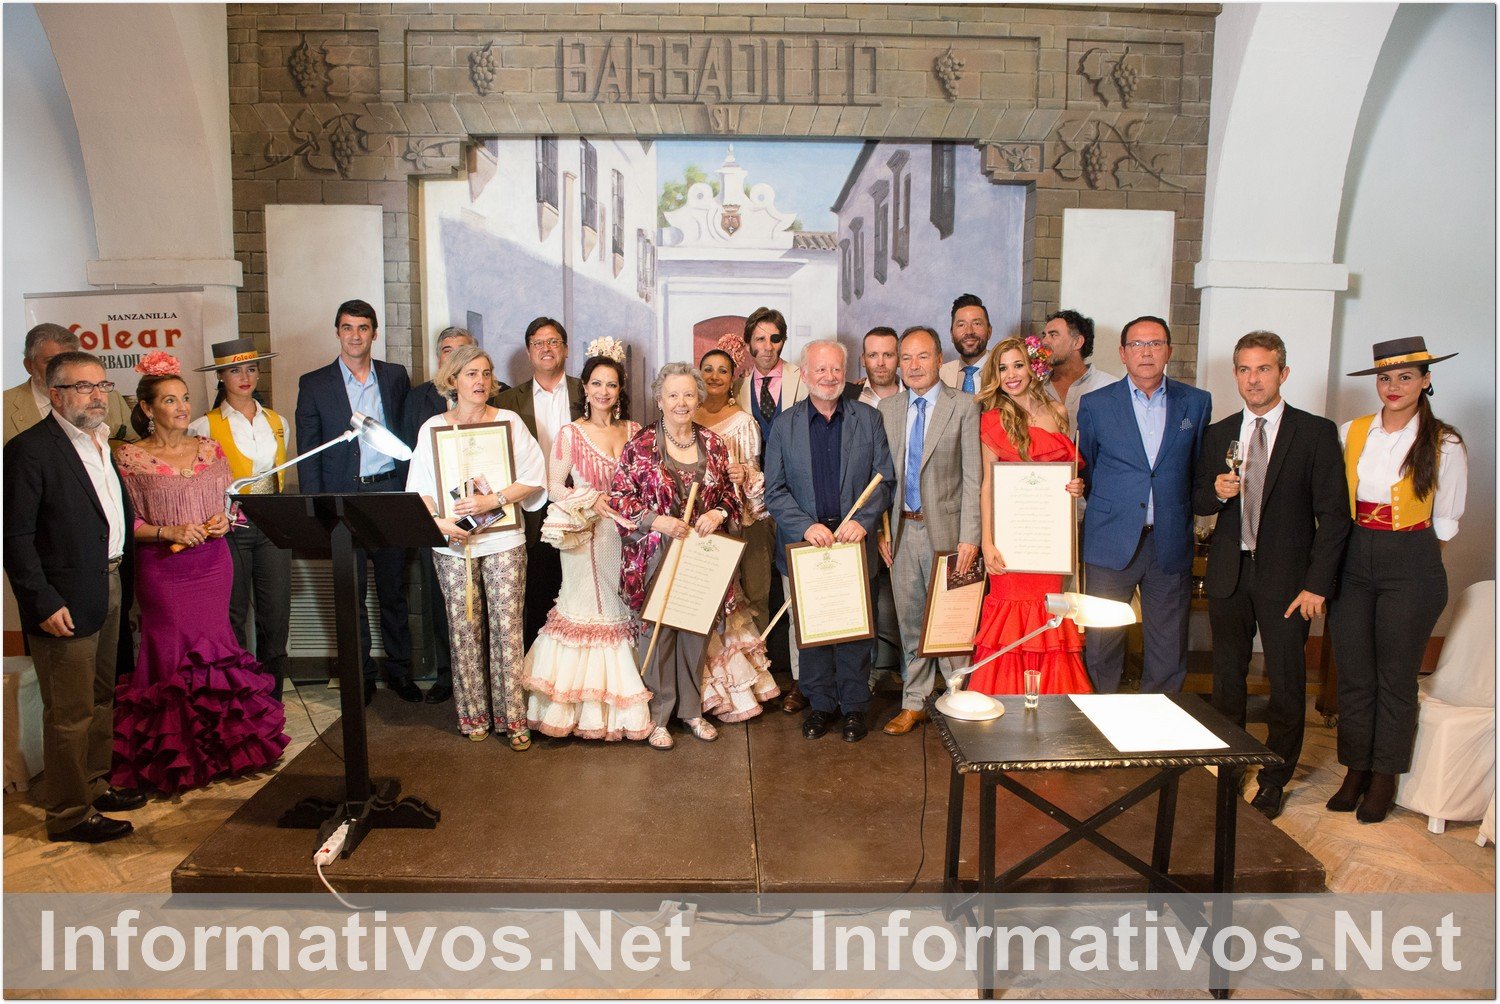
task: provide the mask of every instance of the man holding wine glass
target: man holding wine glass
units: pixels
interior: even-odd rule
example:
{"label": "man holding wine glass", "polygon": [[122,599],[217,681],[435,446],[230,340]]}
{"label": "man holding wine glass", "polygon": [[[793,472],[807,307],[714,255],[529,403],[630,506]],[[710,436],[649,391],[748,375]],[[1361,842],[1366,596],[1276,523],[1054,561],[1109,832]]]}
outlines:
{"label": "man holding wine glass", "polygon": [[1284,787],[1293,775],[1302,745],[1306,698],[1304,647],[1312,618],[1323,614],[1340,563],[1351,523],[1343,460],[1334,423],[1287,405],[1279,391],[1290,373],[1282,338],[1259,330],[1240,338],[1233,357],[1236,383],[1245,407],[1207,428],[1194,491],[1194,510],[1199,516],[1218,515],[1205,580],[1213,642],[1213,705],[1243,728],[1246,715],[1246,682],[1254,638],[1259,630],[1270,687],[1267,745],[1284,763],[1261,770],[1253,806],[1270,819],[1280,814]]}

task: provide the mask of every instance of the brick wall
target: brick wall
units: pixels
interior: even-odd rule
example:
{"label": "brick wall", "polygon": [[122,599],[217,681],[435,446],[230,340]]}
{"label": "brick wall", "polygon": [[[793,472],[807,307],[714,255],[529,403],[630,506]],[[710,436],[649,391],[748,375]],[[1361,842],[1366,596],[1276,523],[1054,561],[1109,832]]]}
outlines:
{"label": "brick wall", "polygon": [[1200,256],[1214,6],[1040,6],[833,4],[452,4],[230,4],[229,35],[236,253],[244,267],[240,328],[264,344],[268,338],[263,207],[268,203],[379,203],[385,213],[386,301],[383,323],[390,359],[422,369],[416,178],[451,174],[469,137],[604,134],[952,139],[979,143],[992,181],[1033,185],[1031,315],[1038,321],[1056,306],[1065,207],[1162,209],[1178,214],[1171,314],[1174,328],[1173,376],[1191,380],[1195,365],[1199,302],[1190,271]]}

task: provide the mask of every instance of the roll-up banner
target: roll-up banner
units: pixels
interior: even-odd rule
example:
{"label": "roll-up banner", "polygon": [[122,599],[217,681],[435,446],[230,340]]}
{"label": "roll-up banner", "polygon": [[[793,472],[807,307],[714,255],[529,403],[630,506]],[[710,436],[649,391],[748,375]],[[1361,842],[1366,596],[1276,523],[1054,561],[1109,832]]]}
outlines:
{"label": "roll-up banner", "polygon": [[133,398],[139,377],[134,366],[154,351],[177,357],[198,411],[212,399],[202,396],[211,386],[212,376],[193,372],[206,363],[203,334],[203,288],[199,286],[129,288],[24,294],[27,328],[43,322],[57,323],[78,335],[82,349],[102,358],[107,374],[122,395]]}

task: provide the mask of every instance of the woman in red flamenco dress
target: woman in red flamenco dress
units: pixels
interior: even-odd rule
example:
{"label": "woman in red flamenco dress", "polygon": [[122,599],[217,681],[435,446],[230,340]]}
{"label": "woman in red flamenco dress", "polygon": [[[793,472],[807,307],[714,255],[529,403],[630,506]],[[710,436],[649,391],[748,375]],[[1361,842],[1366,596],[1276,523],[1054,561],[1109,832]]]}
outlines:
{"label": "woman in red flamenco dress", "polygon": [[[986,361],[978,400],[982,411],[980,428],[983,456],[981,512],[989,514],[993,488],[990,465],[995,462],[1076,462],[1078,454],[1068,435],[1068,417],[1065,407],[1047,397],[1043,383],[1048,371],[1044,350],[1035,339],[1009,338],[995,347]],[[979,662],[1046,623],[1050,617],[1045,608],[1045,594],[1062,591],[1062,575],[1007,572],[1004,557],[995,547],[988,515],[982,522],[982,551],[990,582],[975,640],[974,661]],[[1023,694],[1025,670],[1041,670],[1040,693],[1063,694],[1093,692],[1080,655],[1084,644],[1075,624],[1065,619],[1059,627],[1046,631],[978,669],[969,679],[968,689],[989,694]],[[1081,496],[1084,483],[1075,477],[1067,486],[1070,494]]]}

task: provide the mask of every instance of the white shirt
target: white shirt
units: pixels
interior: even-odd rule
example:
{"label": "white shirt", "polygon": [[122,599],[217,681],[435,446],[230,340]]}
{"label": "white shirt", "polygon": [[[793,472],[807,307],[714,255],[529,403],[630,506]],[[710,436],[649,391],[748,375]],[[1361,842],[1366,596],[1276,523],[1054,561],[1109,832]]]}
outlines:
{"label": "white shirt", "polygon": [[49,394],[43,390],[39,390],[35,381],[29,380],[27,382],[33,396],[40,418],[44,419],[53,412]]}
{"label": "white shirt", "polygon": [[[861,391],[858,398],[859,402],[878,408],[880,401],[884,399],[874,391],[868,377],[861,381]],[[896,389],[894,393],[899,393],[904,389],[898,377],[896,384]]]}
{"label": "white shirt", "polygon": [[[254,402],[255,412],[253,420],[247,418],[226,400],[219,408],[220,414],[226,419],[235,448],[252,462],[251,474],[262,474],[275,466],[277,443],[274,433],[259,402]],[[208,416],[204,415],[190,423],[187,433],[205,438],[211,438]]]}
{"label": "white shirt", "polygon": [[1068,386],[1065,401],[1060,397],[1050,379],[1044,382],[1044,388],[1050,399],[1064,402],[1069,417],[1070,429],[1077,430],[1079,403],[1084,395],[1108,386],[1122,378],[1096,368],[1091,364],[1087,364],[1084,374]]}
{"label": "white shirt", "polygon": [[1247,457],[1254,434],[1254,422],[1259,417],[1265,419],[1264,433],[1266,444],[1266,451],[1263,463],[1268,463],[1273,453],[1276,439],[1280,424],[1285,412],[1286,403],[1283,398],[1275,407],[1262,416],[1256,416],[1248,408],[1242,410],[1242,420],[1239,438],[1241,445],[1241,457]]}
{"label": "white shirt", "polygon": [[102,423],[91,433],[75,426],[55,413],[55,419],[68,436],[85,468],[106,516],[108,524],[108,554],[111,560],[122,556],[125,546],[125,524],[121,485],[110,458],[107,424]]}
{"label": "white shirt", "polygon": [[[537,380],[533,379],[533,406],[539,444],[545,458],[551,457],[553,444],[560,430],[572,421],[568,391],[567,378],[562,376],[553,391],[546,391]],[[544,480],[540,484],[546,485]]]}
{"label": "white shirt", "polygon": [[[525,511],[537,511],[547,503],[547,472],[545,458],[536,439],[531,436],[520,416],[510,410],[493,408],[494,415],[485,421],[504,421],[510,424],[515,463],[514,482],[539,487],[521,506]],[[443,413],[426,420],[419,431],[418,440],[409,469],[406,491],[417,493],[436,502],[438,495],[430,430],[451,426]],[[524,523],[515,528],[478,534],[470,538],[469,556],[476,557],[498,553],[525,545]],[[433,547],[434,552],[454,557],[465,557],[463,548]],[[510,486],[492,484],[491,488],[498,493]],[[444,506],[441,511],[450,512],[451,508]]]}
{"label": "white shirt", "polygon": [[[1358,483],[1355,494],[1357,501],[1390,504],[1391,487],[1402,479],[1401,467],[1415,440],[1418,420],[1415,414],[1406,426],[1394,433],[1386,432],[1378,413],[1373,421],[1357,466]],[[1440,540],[1450,540],[1455,536],[1465,509],[1467,486],[1467,455],[1462,445],[1444,438],[1441,443],[1432,518],[1435,533]],[[1351,422],[1346,422],[1339,429],[1340,443],[1346,444]]]}

